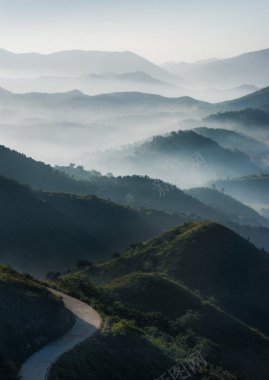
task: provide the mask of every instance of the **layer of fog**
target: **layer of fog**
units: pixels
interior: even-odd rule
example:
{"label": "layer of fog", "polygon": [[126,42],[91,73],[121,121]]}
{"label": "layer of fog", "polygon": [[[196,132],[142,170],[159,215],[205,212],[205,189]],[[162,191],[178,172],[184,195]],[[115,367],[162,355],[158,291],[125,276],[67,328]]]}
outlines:
{"label": "layer of fog", "polygon": [[[186,155],[150,155],[142,158],[137,154],[132,156],[133,144],[173,131],[184,130],[205,126],[239,131],[251,136],[265,144],[269,142],[269,134],[255,125],[247,129],[242,129],[242,125],[230,122],[223,124],[205,122],[206,117],[219,111],[218,105],[201,102],[194,99],[209,100],[216,103],[222,100],[235,98],[255,91],[257,87],[241,83],[238,87],[228,88],[211,88],[182,80],[151,63],[132,56],[127,55],[128,63],[124,69],[122,62],[117,71],[102,72],[100,67],[97,74],[93,72],[82,73],[77,61],[73,72],[66,69],[66,76],[59,77],[59,61],[56,72],[52,66],[48,69],[55,75],[34,76],[23,79],[14,77],[14,73],[8,78],[0,78],[0,86],[18,94],[8,93],[0,89],[0,138],[2,144],[34,158],[55,165],[68,165],[71,161],[90,170],[95,169],[104,173],[111,172],[115,175],[139,174],[159,178],[185,188],[205,185],[223,178],[259,174],[266,170],[269,161],[262,151],[257,150],[257,156],[252,158],[257,167],[249,168],[244,165],[226,170],[224,161],[218,157],[208,159],[200,148],[190,150]],[[112,66],[103,61],[102,67],[116,67],[117,59]],[[135,67],[146,71],[126,71]],[[43,64],[41,72],[46,73],[47,68]],[[232,146],[232,151],[241,147]],[[162,98],[154,95],[167,96]],[[88,97],[83,94],[93,95]]]}
{"label": "layer of fog", "polygon": [[[175,81],[161,81],[156,78],[149,76],[145,73],[139,72],[129,73],[127,72],[120,76],[110,73],[95,74],[95,73],[78,77],[55,77],[45,76],[33,78],[10,78],[0,77],[0,86],[10,91],[17,93],[40,92],[47,93],[64,92],[78,90],[89,95],[95,95],[113,92],[128,92],[133,91],[158,94],[163,96],[172,97],[188,96],[193,97],[199,100],[211,102],[220,102],[240,97],[251,93],[259,89],[252,85],[244,84],[234,87],[226,87],[224,86],[216,88],[204,86],[198,86],[194,84],[186,84],[183,86]],[[132,80],[128,79],[130,77],[134,78]]]}
{"label": "layer of fog", "polygon": [[[223,178],[241,176],[261,173],[266,170],[264,166],[255,167],[246,169],[245,165],[239,166],[234,171],[232,165],[227,171],[222,157],[207,157],[202,149],[198,148],[190,150],[184,155],[163,154],[142,157],[132,154],[134,148],[132,144],[145,140],[149,140],[154,136],[180,130],[186,130],[204,125],[204,118],[214,112],[215,108],[209,105],[197,102],[187,98],[180,102],[173,99],[162,98],[141,94],[115,94],[92,98],[88,98],[78,92],[52,95],[42,94],[31,94],[20,96],[3,93],[1,97],[0,114],[1,118],[0,131],[1,144],[5,145],[34,158],[55,165],[68,165],[71,161],[90,170],[95,169],[104,173],[111,172],[115,175],[124,175],[139,174],[161,179],[185,188],[190,187],[203,186]],[[224,128],[232,130],[242,130],[242,125],[225,123]],[[262,130],[259,135],[264,144],[269,140],[269,134]],[[253,128],[244,132],[259,138],[258,130]],[[263,164],[267,165],[263,150],[254,153],[259,157],[263,157]],[[218,124],[212,126],[220,128]],[[232,150],[238,148],[233,145]],[[253,159],[254,164],[259,161]]]}
{"label": "layer of fog", "polygon": [[160,98],[149,95],[130,93],[114,94],[91,98],[85,96],[76,91],[71,93],[60,93],[51,95],[38,93],[31,93],[23,95],[15,95],[1,91],[0,96],[0,134],[1,144],[17,150],[35,158],[53,164],[65,164],[74,161],[84,164],[83,157],[88,153],[118,147],[125,144],[129,144],[145,138],[171,130],[173,125],[178,125],[191,113],[200,117],[209,113],[196,107],[196,103],[187,105],[179,105],[172,99]]}

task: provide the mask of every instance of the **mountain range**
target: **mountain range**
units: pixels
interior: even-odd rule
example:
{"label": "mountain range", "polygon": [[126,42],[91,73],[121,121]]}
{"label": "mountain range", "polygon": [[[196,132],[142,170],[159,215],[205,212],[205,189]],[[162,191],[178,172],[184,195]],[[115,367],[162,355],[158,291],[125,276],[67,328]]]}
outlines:
{"label": "mountain range", "polygon": [[[244,133],[244,126],[241,126],[242,133],[228,129],[220,128],[211,128],[203,127],[195,128],[194,131],[199,134],[205,137],[210,138],[215,141],[221,146],[227,149],[238,151],[239,150],[252,158],[256,162],[260,164],[263,162],[267,164],[269,153],[269,149],[268,145],[264,142],[258,140],[245,134]],[[217,115],[212,115],[204,120],[210,125],[214,124],[214,120],[216,120],[215,126],[222,126],[221,120],[218,124],[218,119],[221,119],[222,113]],[[227,117],[226,122],[222,125],[229,127],[229,117],[227,112]],[[231,112],[231,117],[230,121],[231,123],[232,115],[237,112]],[[243,114],[245,111],[238,111]],[[249,132],[249,127],[246,131],[245,132]],[[232,122],[235,123],[235,118]],[[259,112],[264,112],[262,111],[256,111]]]}
{"label": "mountain range", "polygon": [[194,131],[175,131],[165,135],[155,136],[147,141],[128,146],[121,149],[108,151],[100,156],[100,167],[106,165],[101,161],[108,162],[107,167],[111,172],[117,172],[121,166],[121,173],[138,173],[142,175],[148,174],[152,177],[160,176],[163,180],[174,183],[181,187],[188,187],[194,185],[204,184],[208,181],[225,177],[231,177],[256,173],[260,173],[263,167],[263,162],[254,162],[251,157],[239,150],[225,148],[212,139]]}
{"label": "mountain range", "polygon": [[[260,109],[249,108],[245,108],[238,111],[226,111],[211,115],[203,119],[203,122],[208,124],[211,126],[221,127],[225,127],[229,129],[233,128],[237,130],[240,130],[245,133],[257,138],[261,136],[268,136],[269,126],[269,113]],[[264,108],[267,109],[266,105]]]}
{"label": "mountain range", "polygon": [[217,59],[207,60],[191,63],[170,63],[166,64],[161,67],[138,55],[129,51],[118,52],[88,51],[77,50],[61,51],[49,54],[29,53],[15,53],[2,49],[0,51],[0,68],[1,76],[28,78],[46,75],[53,76],[78,76],[84,74],[95,74],[99,75],[107,72],[111,72],[117,75],[128,73],[142,72],[155,78],[164,81],[178,83],[185,86],[192,85],[198,88],[202,85],[206,88],[215,87],[222,89],[237,87],[248,84],[253,86],[264,87],[269,84],[268,79],[268,69],[269,49],[251,52],[234,57],[223,59]]}
{"label": "mountain range", "polygon": [[191,63],[172,63],[163,65],[164,68],[174,74],[177,75],[194,84],[210,87],[210,86],[224,88],[235,86],[239,86],[246,83],[250,83],[250,79],[252,85],[260,86],[264,87],[269,85],[269,70],[268,66],[269,58],[269,49],[263,49],[265,50],[256,51],[243,54],[234,57],[223,59],[216,59]]}
{"label": "mountain range", "polygon": [[[16,268],[43,276],[48,270],[65,270],[71,267],[80,259],[95,261],[106,259],[114,253],[119,253],[130,245],[155,236],[174,226],[191,220],[208,219],[222,222],[243,236],[248,237],[260,247],[269,248],[267,221],[252,210],[222,194],[216,194],[219,204],[199,196],[199,192],[184,192],[174,186],[159,180],[155,180],[148,177],[134,176],[121,177],[105,176],[94,172],[77,178],[73,173],[80,173],[81,169],[73,168],[69,173],[66,169],[58,167],[62,172],[42,163],[38,162],[1,146],[0,153],[0,174],[7,177],[0,177],[1,187],[1,216],[0,220],[2,232],[0,242],[0,254],[1,262],[12,265]],[[31,186],[34,190],[24,186]],[[227,208],[220,207],[226,204]]]}
{"label": "mountain range", "polygon": [[256,208],[266,208],[269,204],[269,198],[268,194],[269,186],[269,175],[266,173],[262,175],[257,175],[247,176],[229,179],[216,181],[217,188],[222,188],[225,192],[247,204],[252,206]]}
{"label": "mountain range", "polygon": [[[161,66],[130,51],[119,52],[71,50],[47,54],[33,53],[14,53],[0,48],[0,237],[0,380],[18,380],[28,357],[42,348],[49,359],[52,341],[62,336],[66,353],[53,361],[44,376],[48,380],[139,380],[192,378],[199,380],[269,380],[269,297],[269,48],[224,59],[215,58],[191,63],[168,63]],[[67,332],[77,336],[80,342],[70,350]],[[84,319],[80,301],[84,302],[85,313],[98,317],[98,325],[90,318]],[[38,366],[34,366],[33,380],[41,374]],[[91,334],[84,336],[86,323]]]}
{"label": "mountain range", "polygon": [[87,51],[79,50],[62,51],[49,54],[29,53],[18,54],[2,49],[0,51],[0,64],[1,76],[6,75],[16,77],[31,77],[43,75],[66,76],[77,76],[83,74],[100,74],[111,71],[116,74],[123,74],[127,72],[131,72],[142,71],[149,75],[161,80],[176,80],[175,76],[164,69],[152,63],[146,59],[134,53],[128,51],[118,52]]}

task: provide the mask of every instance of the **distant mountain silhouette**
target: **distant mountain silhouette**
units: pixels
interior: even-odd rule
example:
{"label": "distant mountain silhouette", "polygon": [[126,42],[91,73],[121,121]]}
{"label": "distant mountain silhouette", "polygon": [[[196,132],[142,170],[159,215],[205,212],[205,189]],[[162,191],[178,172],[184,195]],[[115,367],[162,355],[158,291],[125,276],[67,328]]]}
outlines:
{"label": "distant mountain silhouette", "polygon": [[259,206],[261,208],[265,205],[269,206],[269,174],[262,175],[257,175],[241,177],[230,179],[216,181],[216,185],[218,189],[222,189],[228,194],[238,199],[247,204]]}
{"label": "distant mountain silhouette", "polygon": [[261,110],[268,111],[269,107],[269,87],[265,87],[260,90],[234,100],[223,102],[218,104],[222,110],[241,110],[247,108],[257,109]]}
{"label": "distant mountain silhouette", "polygon": [[93,73],[99,74],[110,71],[116,74],[122,74],[126,72],[131,72],[142,71],[161,80],[171,80],[176,79],[173,75],[162,68],[154,64],[142,57],[129,51],[117,52],[89,51],[77,50],[61,51],[49,54],[29,53],[18,54],[2,49],[0,51],[0,68],[3,73],[8,73],[18,77],[46,75],[65,75],[74,76]]}
{"label": "distant mountain silhouette", "polygon": [[208,179],[251,174],[260,172],[261,166],[253,161],[248,155],[237,150],[229,149],[223,147],[209,137],[205,137],[193,131],[175,131],[165,135],[157,135],[145,142],[135,144],[114,152],[110,150],[107,155],[107,160],[110,170],[115,171],[120,165],[121,160],[124,160],[125,170],[131,172],[150,175],[154,177],[158,175],[165,180],[186,187],[187,179],[200,180],[200,184]]}
{"label": "distant mountain silhouette", "polygon": [[[248,128],[252,128],[253,126],[264,129],[269,129],[269,113],[258,109],[248,108],[238,111],[232,111],[220,112],[216,114],[213,114],[203,119],[204,123],[221,124],[230,126],[239,125]],[[232,133],[234,132],[229,132]]]}
{"label": "distant mountain silhouette", "polygon": [[1,88],[0,94],[3,105],[24,106],[24,107],[31,106],[39,106],[44,108],[49,107],[71,107],[75,108],[80,107],[97,107],[102,108],[105,110],[114,107],[120,108],[120,112],[124,107],[128,107],[127,112],[130,108],[134,110],[140,107],[139,110],[143,109],[146,110],[156,109],[164,111],[179,111],[189,109],[213,110],[215,109],[210,103],[197,100],[187,96],[175,98],[176,97],[166,97],[158,95],[139,92],[117,92],[91,96],[77,90],[59,93],[34,93],[16,94]]}
{"label": "distant mountain silhouette", "polygon": [[[241,133],[226,129],[220,128],[215,128],[200,127],[194,129],[195,132],[200,134],[213,140],[223,147],[228,149],[241,151],[250,156],[255,160],[260,161],[264,158],[267,159],[269,152],[269,147],[265,144]],[[242,124],[248,120],[247,115],[249,114],[258,116],[258,114],[262,115],[263,111],[258,111],[248,112],[248,110],[243,111],[222,113],[208,117],[203,120],[206,123],[213,123],[226,124],[228,128],[230,122],[231,123],[234,124],[238,119],[238,123]],[[255,125],[255,130],[258,123],[258,117],[256,117],[256,125],[252,117],[252,123],[249,119],[249,127]]]}
{"label": "distant mountain silhouette", "polygon": [[167,83],[157,79],[150,75],[142,71],[138,71],[134,72],[128,72],[120,74],[116,74],[112,72],[107,72],[100,74],[92,74],[83,76],[83,78],[97,80],[107,80],[122,81],[139,82],[147,84],[147,83],[151,84],[162,85],[170,86],[171,85]]}
{"label": "distant mountain silhouette", "polygon": [[15,151],[0,146],[0,175],[6,176],[26,185],[30,186],[34,189],[56,192],[66,192],[75,194],[86,195],[92,194],[122,204],[138,208],[140,207],[173,213],[179,213],[192,214],[207,218],[221,217],[217,213],[200,202],[186,194],[175,186],[167,184],[161,180],[157,180],[144,176],[128,176],[122,177],[98,176],[94,176],[86,180],[76,180],[76,177],[72,178],[64,173],[65,167],[61,171],[53,169],[50,165],[47,165],[42,162],[38,162]]}
{"label": "distant mountain silhouette", "polygon": [[247,83],[251,80],[252,84],[259,87],[263,87],[269,85],[269,49],[268,49],[242,54],[235,57],[210,61],[199,62],[187,64],[183,63],[164,65],[163,67],[175,74],[192,83],[207,86],[222,87],[224,88],[238,86]]}
{"label": "distant mountain silhouette", "polygon": [[188,194],[194,197],[203,203],[211,207],[222,214],[226,215],[227,219],[235,223],[247,225],[261,226],[261,225],[269,227],[269,220],[263,217],[256,211],[228,195],[213,188],[205,188],[196,188],[183,190]]}
{"label": "distant mountain silhouette", "polygon": [[203,117],[223,111],[237,111],[249,108],[267,111],[269,106],[269,87],[230,101],[218,103],[211,103],[198,100],[188,96],[178,97],[166,97],[158,95],[134,91],[128,92],[117,92],[91,96],[87,95],[80,91],[75,90],[59,93],[30,93],[20,94],[12,93],[3,89],[0,90],[1,106],[13,108],[16,112],[31,108],[32,117],[40,117],[44,114],[44,110],[57,111],[57,115],[64,111],[63,115],[69,115],[69,111],[74,118],[73,111],[79,112],[76,118],[87,117],[93,117],[93,110],[95,115],[106,117],[113,115],[119,116],[120,115],[137,114],[141,115],[145,114],[169,112],[177,112],[182,114],[177,116],[186,118],[195,117]]}

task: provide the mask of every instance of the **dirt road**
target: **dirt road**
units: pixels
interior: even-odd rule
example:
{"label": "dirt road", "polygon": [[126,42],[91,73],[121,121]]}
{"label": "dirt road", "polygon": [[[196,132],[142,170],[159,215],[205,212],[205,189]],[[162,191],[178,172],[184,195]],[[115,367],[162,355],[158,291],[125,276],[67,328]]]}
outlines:
{"label": "dirt road", "polygon": [[69,331],[60,338],[50,343],[34,354],[25,361],[21,367],[19,373],[21,380],[45,380],[48,371],[54,362],[64,353],[70,350],[75,346],[91,336],[96,330],[100,328],[102,320],[99,314],[92,308],[88,305],[74,298],[54,290],[49,289],[54,295],[61,296],[67,308],[72,311],[76,318],[76,323]]}

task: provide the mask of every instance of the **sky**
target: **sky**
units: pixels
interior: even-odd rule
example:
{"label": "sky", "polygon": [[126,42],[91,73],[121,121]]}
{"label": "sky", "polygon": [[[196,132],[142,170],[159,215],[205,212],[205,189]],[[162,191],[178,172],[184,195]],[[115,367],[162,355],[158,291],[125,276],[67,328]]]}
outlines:
{"label": "sky", "polygon": [[163,63],[169,61],[193,61],[215,57],[221,58],[233,56],[245,52],[269,48],[269,0],[128,0],[0,0],[0,47],[15,52],[25,52],[34,51],[44,53],[62,50],[76,49],[91,50],[119,51],[130,50],[156,63]]}

